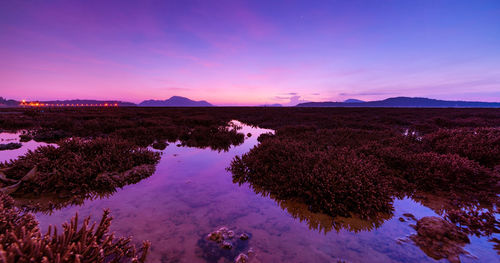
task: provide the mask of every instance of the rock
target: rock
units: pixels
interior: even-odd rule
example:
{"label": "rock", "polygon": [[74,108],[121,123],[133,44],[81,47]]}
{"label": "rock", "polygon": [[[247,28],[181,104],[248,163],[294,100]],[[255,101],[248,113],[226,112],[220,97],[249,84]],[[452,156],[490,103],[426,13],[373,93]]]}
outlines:
{"label": "rock", "polygon": [[449,239],[447,240],[464,243],[469,243],[470,241],[467,235],[460,231],[460,229],[454,225],[438,217],[431,216],[433,217],[425,217],[417,221],[416,229],[420,237],[421,236],[442,240]]}
{"label": "rock", "polygon": [[430,217],[424,217],[417,221],[417,225],[415,227],[417,234],[411,235],[410,239],[414,241],[426,254],[434,259],[438,260],[446,258],[451,262],[460,262],[459,257],[460,254],[468,254],[463,248],[466,244],[470,243],[469,237],[456,226],[439,217],[432,216]]}
{"label": "rock", "polygon": [[247,256],[251,256],[255,255],[255,252],[253,248],[251,246],[248,250],[247,254],[249,255]]}
{"label": "rock", "polygon": [[217,243],[222,242],[223,238],[222,233],[218,232],[220,231],[215,231],[213,232],[212,232],[208,235],[208,239],[212,241],[219,242]]}
{"label": "rock", "polygon": [[236,257],[235,262],[236,263],[247,263],[248,261],[248,256],[242,253],[241,253]]}
{"label": "rock", "polygon": [[20,143],[8,143],[6,144],[0,144],[0,151],[3,150],[10,150],[17,149],[22,147],[22,144]]}
{"label": "rock", "polygon": [[403,222],[407,222],[406,221],[403,217],[399,217],[399,221]]}
{"label": "rock", "polygon": [[[245,257],[241,256],[239,262],[248,262],[248,256],[253,253],[253,249],[248,249],[249,242],[245,240],[251,239],[251,234],[238,234],[226,227],[221,227],[207,235],[206,238],[202,238],[198,241],[197,246],[196,254],[203,258],[209,262],[222,262],[221,260],[228,262],[234,261],[242,253]],[[243,239],[239,238],[243,235]]]}
{"label": "rock", "polygon": [[416,217],[414,215],[410,213],[404,213],[403,216],[404,216],[415,221],[417,221]]}
{"label": "rock", "polygon": [[232,249],[233,246],[231,242],[227,241],[223,241],[221,245],[221,248],[226,249]]}
{"label": "rock", "polygon": [[232,239],[234,236],[234,231],[229,230],[227,227],[222,227],[217,230],[210,233],[209,232],[208,238],[209,240],[214,241],[219,243],[225,240]]}
{"label": "rock", "polygon": [[245,233],[244,233],[242,234],[241,234],[239,238],[242,240],[248,240],[249,236]]}
{"label": "rock", "polygon": [[22,134],[18,137],[20,137],[20,142],[27,142],[32,140],[33,139],[31,135],[27,134]]}
{"label": "rock", "polygon": [[161,142],[155,142],[152,144],[152,148],[159,150],[164,150],[168,145],[169,144],[163,141],[159,141]]}

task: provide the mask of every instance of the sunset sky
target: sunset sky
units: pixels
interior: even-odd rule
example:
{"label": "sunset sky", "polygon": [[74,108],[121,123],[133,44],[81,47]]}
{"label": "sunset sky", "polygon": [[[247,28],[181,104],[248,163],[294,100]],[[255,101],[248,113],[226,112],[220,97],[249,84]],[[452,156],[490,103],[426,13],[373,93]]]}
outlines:
{"label": "sunset sky", "polygon": [[240,1],[236,0],[220,1],[205,0],[199,1],[0,1],[0,96],[12,99],[46,100],[59,99],[113,99],[137,102],[147,99],[165,99],[175,94],[220,105],[256,105],[268,103],[294,104],[304,101],[338,101],[350,98],[373,100],[397,96],[414,96],[456,100],[500,101],[500,1],[442,1],[438,0],[352,1]]}

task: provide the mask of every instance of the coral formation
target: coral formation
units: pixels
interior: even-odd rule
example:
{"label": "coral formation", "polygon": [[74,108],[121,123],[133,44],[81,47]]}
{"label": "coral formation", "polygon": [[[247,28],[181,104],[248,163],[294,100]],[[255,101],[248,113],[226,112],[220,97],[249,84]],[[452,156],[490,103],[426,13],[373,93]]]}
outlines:
{"label": "coral formation", "polygon": [[[23,129],[29,131],[19,136],[24,141],[33,140],[45,142],[57,142],[63,139],[73,137],[91,138],[102,137],[110,137],[125,140],[142,147],[146,147],[156,142],[174,142],[179,140],[184,145],[203,148],[209,147],[215,150],[227,150],[232,145],[237,145],[242,143],[244,139],[244,134],[238,132],[238,127],[228,124],[231,118],[228,114],[215,115],[207,113],[204,109],[160,108],[145,108],[83,109],[77,108],[67,109],[60,108],[41,111],[30,109],[21,109],[21,112],[16,112],[10,116],[0,116],[0,127],[13,131]],[[1,109],[8,112],[10,109]]]}
{"label": "coral formation", "polygon": [[113,191],[118,187],[122,187],[127,184],[134,183],[154,173],[154,166],[159,160],[159,154],[138,147],[130,143],[121,140],[108,138],[99,138],[88,140],[74,138],[61,141],[57,147],[51,145],[39,147],[35,151],[31,151],[15,160],[0,164],[6,179],[17,183],[9,185],[3,180],[4,188],[20,183],[11,194],[15,196],[36,196],[49,193],[80,195],[92,192],[107,191]]}
{"label": "coral formation", "polygon": [[[29,153],[18,160],[0,165],[4,169],[0,179],[3,187],[11,187],[13,197],[32,191],[36,194],[59,192],[64,196],[78,195],[94,189],[111,190],[146,176],[151,172],[147,167],[155,163],[153,156],[144,147],[163,148],[163,143],[180,141],[178,145],[226,150],[231,146],[241,144],[245,137],[236,126],[227,125],[230,120],[237,119],[248,124],[276,130],[275,134],[263,134],[257,138],[261,144],[242,156],[235,158],[230,167],[235,183],[249,183],[257,193],[269,195],[293,215],[325,230],[346,228],[355,231],[374,229],[391,215],[393,198],[408,197],[429,207],[464,234],[486,236],[498,233],[497,211],[500,185],[500,109],[413,109],[283,108],[214,108],[207,109],[178,108],[164,109],[127,108],[107,109],[49,109],[45,111],[18,109],[11,114],[0,114],[0,128],[10,130],[28,129],[21,139],[58,142],[60,150],[55,147]],[[202,257],[215,261],[223,257],[233,261],[242,250],[237,250],[243,240],[234,236],[232,241],[224,240],[219,243],[201,239]],[[110,147],[109,154],[97,151],[100,158],[91,159],[91,154],[71,149],[86,148],[83,144],[96,140],[110,140],[120,145],[125,140],[129,146]],[[289,199],[303,203],[310,214],[304,213],[289,205]],[[36,164],[37,170],[32,180],[21,180]],[[331,221],[316,216],[320,212],[336,217]],[[232,249],[220,249],[224,241],[232,242]],[[453,255],[442,254],[438,251],[435,255],[455,260]],[[436,202],[427,195],[442,196],[444,200]],[[81,173],[83,178],[72,185],[70,178],[77,178]],[[447,230],[450,225],[440,222],[437,226]],[[73,148],[67,146],[74,140],[81,143]],[[132,165],[129,158],[143,160]],[[415,220],[404,215],[404,221]],[[77,189],[76,184],[81,184],[82,191]],[[490,238],[492,243],[499,239]]]}
{"label": "coral formation", "polygon": [[6,263],[23,262],[122,262],[126,261],[133,262],[145,262],[150,243],[144,242],[139,254],[129,238],[115,238],[114,234],[109,234],[109,229],[112,219],[109,215],[109,211],[105,211],[99,224],[90,224],[90,217],[84,219],[79,228],[78,215],[72,218],[70,222],[63,224],[63,231],[59,233],[56,227],[49,227],[47,233],[42,234],[38,227],[38,223],[30,213],[23,213],[16,208],[12,199],[8,196],[0,193],[0,262]]}

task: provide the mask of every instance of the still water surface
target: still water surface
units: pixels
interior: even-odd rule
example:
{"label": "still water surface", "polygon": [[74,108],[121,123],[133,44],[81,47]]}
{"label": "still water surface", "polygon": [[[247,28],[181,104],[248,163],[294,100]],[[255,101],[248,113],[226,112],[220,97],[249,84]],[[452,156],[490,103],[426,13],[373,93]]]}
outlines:
{"label": "still water surface", "polygon": [[[86,200],[82,206],[70,206],[54,211],[50,214],[42,213],[35,214],[44,232],[50,225],[60,225],[78,212],[81,217],[90,215],[97,221],[105,208],[109,208],[114,219],[111,228],[117,235],[132,236],[138,244],[142,240],[150,240],[152,245],[149,257],[149,262],[233,262],[234,255],[222,254],[210,247],[205,238],[208,233],[224,225],[238,233],[247,233],[250,237],[249,241],[242,242],[235,253],[244,252],[251,248],[256,252],[250,262],[334,262],[338,259],[354,262],[436,262],[410,242],[404,241],[407,236],[416,232],[410,225],[415,222],[402,222],[398,219],[405,213],[412,213],[417,218],[436,214],[430,209],[410,199],[398,199],[394,201],[395,215],[380,219],[378,223],[355,220],[337,220],[334,228],[331,218],[325,215],[309,213],[302,205],[291,202],[277,202],[270,198],[255,193],[246,185],[233,184],[231,174],[226,169],[235,155],[242,155],[258,144],[257,138],[260,134],[273,131],[243,125],[241,132],[253,134],[242,145],[231,147],[227,152],[178,146],[173,142],[164,150],[154,175],[135,184],[127,186],[110,196],[95,200]],[[499,262],[500,258],[487,238],[470,237],[472,242],[464,248],[472,255],[461,257],[462,262]],[[0,161],[6,161],[37,147],[38,143],[31,141],[16,150],[0,152]],[[16,141],[18,134],[0,133],[0,140]]]}

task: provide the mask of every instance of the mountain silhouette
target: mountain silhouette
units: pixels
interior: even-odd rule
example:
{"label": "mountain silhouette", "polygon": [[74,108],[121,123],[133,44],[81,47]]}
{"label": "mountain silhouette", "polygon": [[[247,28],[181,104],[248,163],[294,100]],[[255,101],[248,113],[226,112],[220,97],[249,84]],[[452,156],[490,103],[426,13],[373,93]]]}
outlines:
{"label": "mountain silhouette", "polygon": [[19,102],[15,100],[9,99],[11,100],[6,99],[2,97],[0,97],[0,107],[15,107],[19,105]]}
{"label": "mountain silhouette", "polygon": [[361,103],[366,102],[358,99],[348,99],[343,102],[345,103]]}
{"label": "mountain silhouette", "polygon": [[260,105],[257,107],[283,107],[283,105],[278,103],[274,103],[276,104],[266,104]]}
{"label": "mountain silhouette", "polygon": [[164,100],[146,100],[138,104],[138,106],[145,107],[208,107],[213,106],[213,105],[204,100],[200,101],[194,101],[184,97],[178,96],[172,96],[171,98]]}
{"label": "mountain silhouette", "polygon": [[500,108],[500,102],[488,102],[466,101],[450,101],[416,97],[394,97],[383,100],[363,102],[364,101],[357,102],[350,100],[350,102],[311,102],[298,104],[297,107],[409,107],[420,108],[418,107],[427,108]]}

